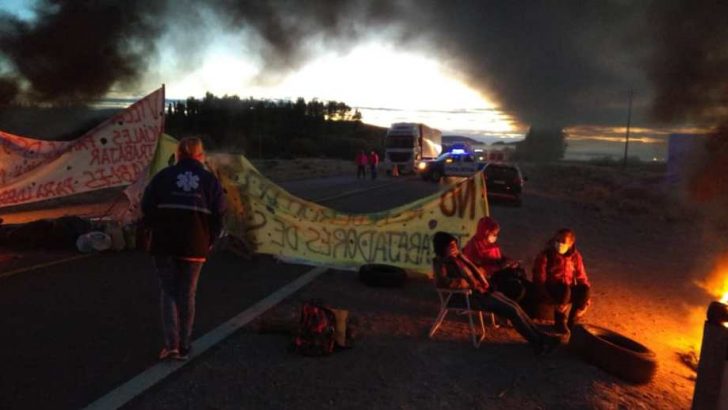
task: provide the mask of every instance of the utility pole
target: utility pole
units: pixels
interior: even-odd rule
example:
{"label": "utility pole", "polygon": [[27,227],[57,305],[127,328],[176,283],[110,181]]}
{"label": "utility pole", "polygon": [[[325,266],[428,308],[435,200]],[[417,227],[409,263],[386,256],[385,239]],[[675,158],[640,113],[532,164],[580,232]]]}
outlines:
{"label": "utility pole", "polygon": [[628,113],[626,131],[625,143],[623,163],[623,168],[626,168],[627,164],[628,152],[629,139],[630,133],[631,117],[632,105],[633,95],[633,91],[631,88],[629,92]]}

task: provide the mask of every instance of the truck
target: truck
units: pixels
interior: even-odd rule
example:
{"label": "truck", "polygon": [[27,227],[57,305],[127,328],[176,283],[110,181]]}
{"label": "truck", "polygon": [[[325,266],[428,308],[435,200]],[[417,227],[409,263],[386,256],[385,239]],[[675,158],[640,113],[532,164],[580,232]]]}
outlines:
{"label": "truck", "polygon": [[387,174],[391,174],[394,167],[397,167],[398,173],[415,173],[418,162],[436,159],[442,151],[442,134],[439,130],[431,128],[424,124],[420,123],[393,123],[385,135],[385,153],[383,162],[383,166]]}

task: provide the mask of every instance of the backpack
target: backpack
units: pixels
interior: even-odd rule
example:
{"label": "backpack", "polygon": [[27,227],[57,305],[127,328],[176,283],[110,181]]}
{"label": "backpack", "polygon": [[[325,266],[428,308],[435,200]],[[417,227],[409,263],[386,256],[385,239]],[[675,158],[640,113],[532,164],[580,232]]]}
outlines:
{"label": "backpack", "polygon": [[318,301],[312,301],[303,302],[301,313],[299,334],[295,337],[293,345],[294,350],[306,356],[323,356],[328,355],[334,351],[335,343],[335,329],[336,319],[334,313],[329,309],[325,307]]}

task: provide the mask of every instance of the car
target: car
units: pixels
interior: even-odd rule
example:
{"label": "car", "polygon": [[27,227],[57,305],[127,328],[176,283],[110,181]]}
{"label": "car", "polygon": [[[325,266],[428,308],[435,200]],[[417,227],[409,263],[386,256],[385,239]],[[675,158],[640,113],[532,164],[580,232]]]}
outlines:
{"label": "car", "polygon": [[453,150],[442,154],[434,160],[418,162],[417,171],[423,179],[438,182],[444,177],[449,177],[453,176],[466,177],[470,176],[484,167],[486,163],[478,162],[475,157],[471,154],[462,150]]}
{"label": "car", "polygon": [[485,164],[484,171],[488,198],[511,200],[517,206],[521,206],[522,202],[521,196],[523,190],[523,186],[527,179],[516,164],[490,162]]}

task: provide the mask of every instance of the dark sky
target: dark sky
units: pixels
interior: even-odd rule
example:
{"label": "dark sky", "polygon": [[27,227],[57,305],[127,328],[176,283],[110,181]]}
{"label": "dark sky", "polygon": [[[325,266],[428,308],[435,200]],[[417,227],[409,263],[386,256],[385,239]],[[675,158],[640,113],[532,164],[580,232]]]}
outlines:
{"label": "dark sky", "polygon": [[0,58],[4,62],[0,77],[0,105],[17,96],[43,102],[82,101],[102,96],[113,86],[132,90],[146,74],[152,56],[157,56],[161,46],[172,47],[182,60],[196,61],[213,34],[245,32],[269,73],[287,73],[314,57],[308,44],[317,40],[330,49],[344,51],[363,40],[378,37],[407,50],[416,50],[444,62],[473,87],[483,91],[525,124],[560,127],[575,124],[624,124],[628,91],[635,89],[635,121],[652,124],[690,121],[709,126],[721,120],[728,105],[728,27],[728,2],[715,0],[595,1],[555,0],[550,1],[320,0],[299,1],[165,0],[149,1],[133,0],[49,0],[37,2],[37,20],[28,22],[9,14],[0,16]]}

